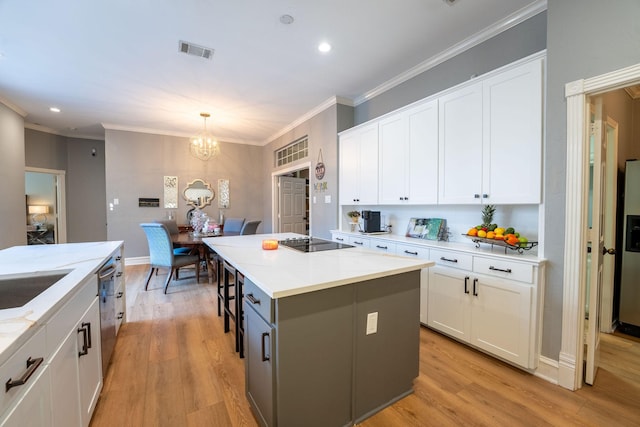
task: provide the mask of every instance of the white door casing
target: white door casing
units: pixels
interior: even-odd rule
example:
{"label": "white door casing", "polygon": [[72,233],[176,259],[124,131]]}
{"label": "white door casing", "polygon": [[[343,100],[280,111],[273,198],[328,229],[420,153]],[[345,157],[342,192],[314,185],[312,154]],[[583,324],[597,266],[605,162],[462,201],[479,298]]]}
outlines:
{"label": "white door casing", "polygon": [[566,197],[563,290],[562,338],[558,370],[558,384],[572,390],[582,387],[581,371],[577,368],[583,364],[583,343],[581,326],[584,318],[584,306],[586,251],[587,236],[586,235],[588,193],[588,167],[589,157],[587,128],[589,121],[586,100],[587,96],[640,83],[640,63],[632,66],[591,78],[576,80],[565,85],[565,93],[567,104],[567,159],[565,180],[566,184],[565,192]]}

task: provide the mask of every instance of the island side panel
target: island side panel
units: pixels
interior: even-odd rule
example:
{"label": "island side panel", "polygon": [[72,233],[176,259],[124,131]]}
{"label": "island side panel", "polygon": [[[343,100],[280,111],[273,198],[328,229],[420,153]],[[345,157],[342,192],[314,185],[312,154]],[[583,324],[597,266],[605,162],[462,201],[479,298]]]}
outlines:
{"label": "island side panel", "polygon": [[278,299],[274,302],[276,306],[277,390],[277,424],[281,426],[339,426],[352,424],[353,339],[355,284]]}
{"label": "island side panel", "polygon": [[[356,288],[355,371],[355,383],[354,422],[359,422],[392,403],[412,392],[413,380],[419,375],[419,337],[420,271],[415,271],[359,283]],[[377,332],[367,335],[367,318],[370,313],[377,313]]]}

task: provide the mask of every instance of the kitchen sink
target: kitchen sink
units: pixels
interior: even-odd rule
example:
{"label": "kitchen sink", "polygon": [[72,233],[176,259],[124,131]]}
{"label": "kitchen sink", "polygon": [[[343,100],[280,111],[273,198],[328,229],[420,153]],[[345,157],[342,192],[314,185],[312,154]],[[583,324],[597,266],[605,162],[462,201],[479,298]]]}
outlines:
{"label": "kitchen sink", "polygon": [[8,276],[0,276],[0,309],[7,309],[21,307],[50,287],[67,275],[70,271],[55,270]]}

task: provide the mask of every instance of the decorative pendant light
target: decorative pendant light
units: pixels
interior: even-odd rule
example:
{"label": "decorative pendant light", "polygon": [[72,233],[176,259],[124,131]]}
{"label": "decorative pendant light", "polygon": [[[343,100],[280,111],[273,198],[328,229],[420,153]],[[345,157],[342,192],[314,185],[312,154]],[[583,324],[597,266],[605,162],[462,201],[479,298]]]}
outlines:
{"label": "decorative pendant light", "polygon": [[202,133],[191,138],[190,141],[190,149],[192,154],[196,157],[204,161],[208,160],[213,157],[217,156],[220,152],[218,141],[212,135],[208,133],[206,125],[207,118],[209,118],[211,114],[202,112],[200,115],[204,120],[204,127]]}

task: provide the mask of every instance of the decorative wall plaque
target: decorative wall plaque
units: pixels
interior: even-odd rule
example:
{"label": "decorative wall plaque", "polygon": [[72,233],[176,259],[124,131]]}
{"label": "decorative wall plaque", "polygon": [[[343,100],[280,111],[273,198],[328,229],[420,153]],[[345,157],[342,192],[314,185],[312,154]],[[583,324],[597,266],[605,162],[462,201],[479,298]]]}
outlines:
{"label": "decorative wall plaque", "polygon": [[219,200],[218,204],[219,208],[224,209],[229,208],[230,202],[229,179],[218,179],[218,192]]}
{"label": "decorative wall plaque", "polygon": [[169,209],[178,209],[178,176],[164,176],[164,208]]}

